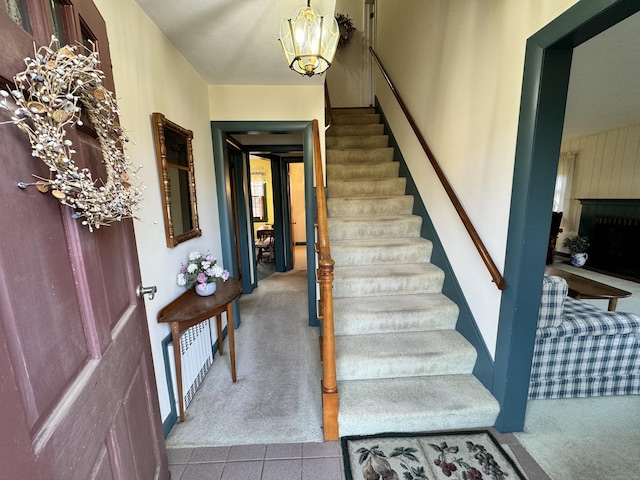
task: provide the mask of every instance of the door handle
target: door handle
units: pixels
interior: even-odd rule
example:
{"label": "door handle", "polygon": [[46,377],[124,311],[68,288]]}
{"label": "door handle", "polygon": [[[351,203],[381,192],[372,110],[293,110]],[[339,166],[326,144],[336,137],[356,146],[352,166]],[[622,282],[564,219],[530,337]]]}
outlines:
{"label": "door handle", "polygon": [[137,297],[141,299],[146,295],[148,295],[148,300],[153,300],[155,295],[157,292],[157,287],[155,286],[145,287],[141,284],[139,284],[136,289],[136,293]]}

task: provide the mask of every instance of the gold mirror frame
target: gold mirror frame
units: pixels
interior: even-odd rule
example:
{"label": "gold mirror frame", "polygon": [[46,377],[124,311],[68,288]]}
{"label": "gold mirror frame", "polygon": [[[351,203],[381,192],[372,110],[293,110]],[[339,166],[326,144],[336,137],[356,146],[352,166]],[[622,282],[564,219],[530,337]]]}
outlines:
{"label": "gold mirror frame", "polygon": [[178,125],[165,118],[162,113],[152,113],[152,119],[163,209],[167,247],[172,248],[180,243],[201,235],[198,218],[192,145],[193,132]]}

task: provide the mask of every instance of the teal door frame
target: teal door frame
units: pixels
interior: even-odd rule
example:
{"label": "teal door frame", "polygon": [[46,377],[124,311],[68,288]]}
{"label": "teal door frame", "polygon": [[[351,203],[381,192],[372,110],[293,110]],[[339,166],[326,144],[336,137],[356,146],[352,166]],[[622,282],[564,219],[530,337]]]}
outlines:
{"label": "teal door frame", "polygon": [[[223,265],[230,265],[234,270],[237,263],[235,245],[232,205],[229,186],[229,166],[226,160],[226,141],[227,135],[239,134],[251,131],[274,132],[285,132],[300,131],[302,135],[302,145],[304,169],[305,190],[306,232],[308,240],[315,238],[314,226],[316,213],[314,180],[313,143],[312,121],[211,121],[211,129],[214,157],[214,166],[218,196],[218,206],[220,222],[220,231]],[[317,311],[317,293],[315,273],[315,250],[307,245],[307,267],[307,289],[309,326],[319,326]],[[241,228],[240,235],[246,234],[246,222]],[[240,272],[231,270],[230,274],[237,277]]]}
{"label": "teal door frame", "polygon": [[553,191],[560,149],[572,55],[574,48],[640,10],[639,0],[582,0],[527,40],[515,160],[513,185],[504,274],[507,286],[502,295],[494,368],[492,392],[500,402],[502,409],[495,426],[502,432],[521,431],[524,425],[529,380],[541,292],[552,207]]}

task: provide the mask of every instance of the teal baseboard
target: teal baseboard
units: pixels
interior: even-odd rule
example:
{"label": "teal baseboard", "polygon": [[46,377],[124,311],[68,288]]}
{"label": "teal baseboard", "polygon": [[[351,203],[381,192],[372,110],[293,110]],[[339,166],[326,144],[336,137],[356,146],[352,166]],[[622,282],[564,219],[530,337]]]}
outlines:
{"label": "teal baseboard", "polygon": [[423,224],[421,233],[422,237],[430,240],[433,244],[432,263],[442,269],[445,273],[445,280],[442,291],[445,295],[457,304],[460,311],[456,328],[475,348],[478,354],[474,374],[483,384],[491,392],[493,377],[493,361],[453,270],[440,239],[423,202],[387,121],[385,116],[376,98],[376,109],[380,114],[382,122],[385,126],[385,132],[389,137],[389,145],[394,148],[394,161],[400,162],[400,176],[406,177],[406,193],[413,196],[415,200],[413,214],[423,218]]}
{"label": "teal baseboard", "polygon": [[[162,346],[166,383],[167,382],[169,401],[171,406],[171,410],[168,416],[163,422],[163,434],[166,439],[171,430],[178,420],[178,415],[176,407],[176,400],[173,387],[167,346],[172,340],[172,335],[168,334],[161,342]],[[214,362],[216,358],[216,353],[218,350],[218,340],[212,344],[212,357]],[[223,342],[227,335],[227,327],[224,327],[222,335]]]}

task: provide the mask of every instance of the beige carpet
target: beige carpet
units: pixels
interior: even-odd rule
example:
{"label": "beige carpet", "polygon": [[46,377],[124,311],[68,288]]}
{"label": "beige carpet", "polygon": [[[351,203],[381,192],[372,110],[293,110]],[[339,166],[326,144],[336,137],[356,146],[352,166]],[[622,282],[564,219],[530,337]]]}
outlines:
{"label": "beige carpet", "polygon": [[[623,396],[619,397],[600,397],[581,399],[566,399],[532,400],[527,403],[524,432],[515,434],[517,438],[530,454],[546,472],[552,480],[581,480],[585,479],[604,480],[640,480],[640,396]],[[557,261],[555,267],[632,292],[632,296],[618,301],[618,310],[640,314],[640,284],[600,274],[586,269],[577,268]],[[601,309],[607,309],[607,300],[587,300]]]}
{"label": "beige carpet", "polygon": [[[240,300],[242,324],[235,332],[237,371],[237,383],[231,383],[228,355],[215,356],[213,365],[186,412],[186,421],[175,425],[167,438],[168,448],[237,445],[264,443],[316,442],[323,440],[320,386],[320,366],[317,328],[308,326],[306,270],[294,270],[286,273],[275,273],[259,282],[259,287],[249,295],[243,295]],[[224,340],[225,352],[228,352],[228,341]]]}

